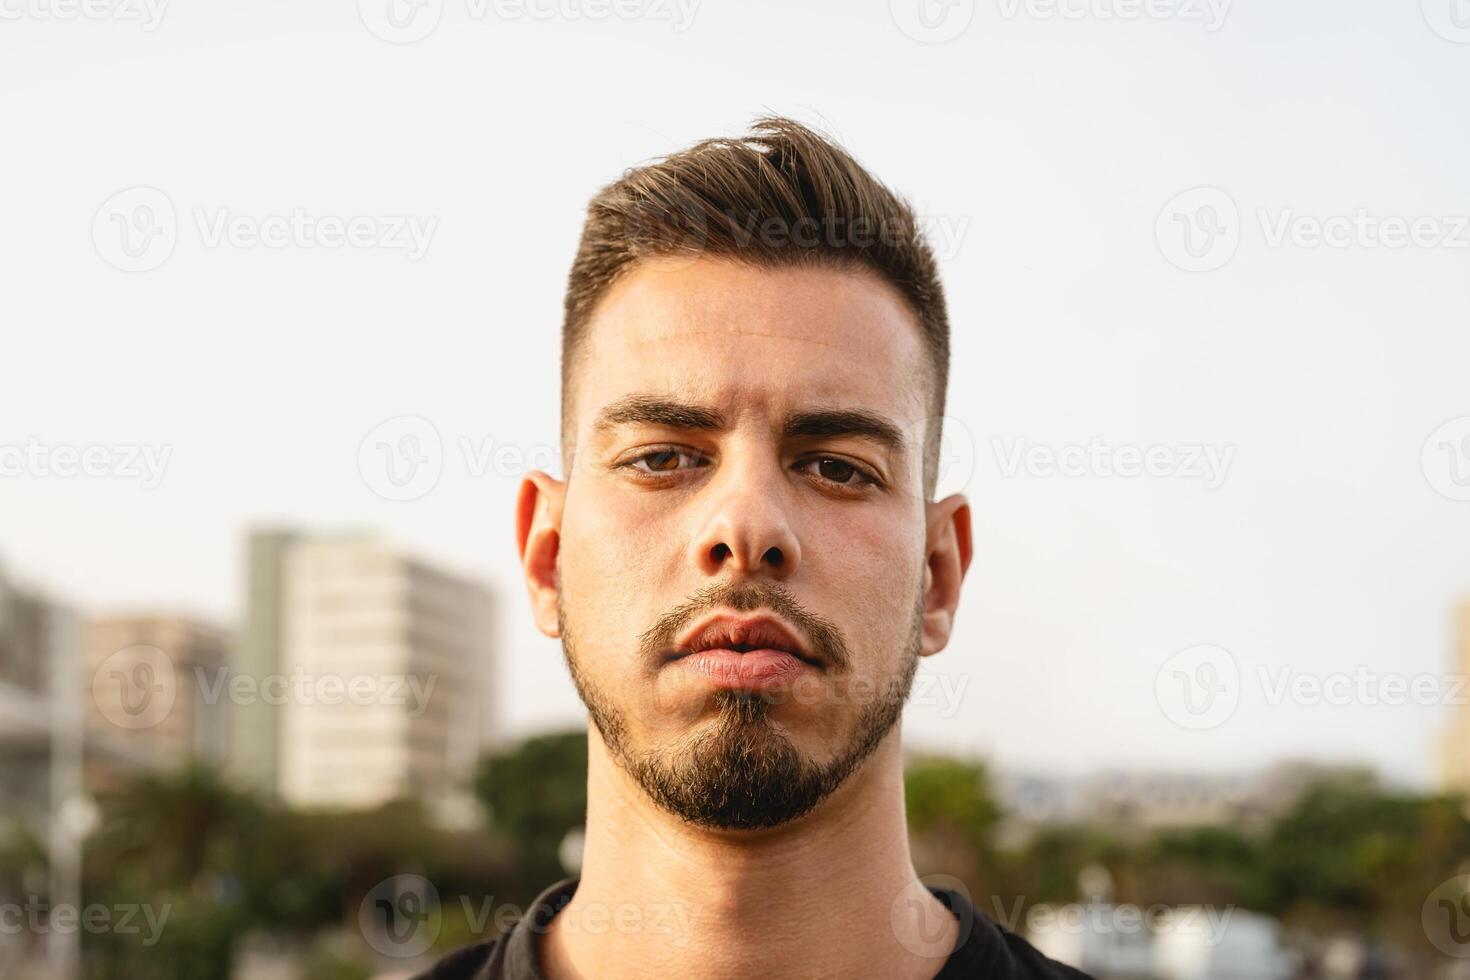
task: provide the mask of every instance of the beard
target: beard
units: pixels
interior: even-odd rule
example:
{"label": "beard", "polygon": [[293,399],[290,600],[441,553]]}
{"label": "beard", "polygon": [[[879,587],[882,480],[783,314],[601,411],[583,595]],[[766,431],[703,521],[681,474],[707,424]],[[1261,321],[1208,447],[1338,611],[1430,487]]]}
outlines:
{"label": "beard", "polygon": [[[564,654],[577,690],[612,757],[660,808],[692,824],[719,830],[752,830],[779,826],[810,813],[847,780],[876,749],[901,718],[917,666],[921,639],[923,606],[921,593],[917,599],[900,670],[878,686],[873,701],[863,707],[845,744],[824,763],[810,758],[774,723],[771,714],[780,701],[757,693],[721,690],[712,694],[718,715],[704,729],[670,747],[640,749],[629,744],[626,716],[582,669],[560,600],[558,610]],[[723,605],[743,612],[764,607],[778,613],[801,629],[821,649],[829,670],[849,671],[852,659],[835,625],[801,608],[784,588],[774,583],[759,582],[707,588],[668,614],[643,636],[642,653],[650,663],[662,652],[658,646],[701,612]]]}

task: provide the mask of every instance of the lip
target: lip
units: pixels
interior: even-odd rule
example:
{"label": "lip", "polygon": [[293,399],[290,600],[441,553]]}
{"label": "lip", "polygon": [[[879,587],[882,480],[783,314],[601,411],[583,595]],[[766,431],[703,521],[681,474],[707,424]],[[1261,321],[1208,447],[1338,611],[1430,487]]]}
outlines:
{"label": "lip", "polygon": [[746,691],[761,691],[784,686],[796,676],[815,669],[810,664],[785,651],[765,648],[742,651],[726,649],[711,649],[692,653],[678,659],[679,668],[697,673],[717,688]]}
{"label": "lip", "polygon": [[717,688],[758,691],[783,686],[802,673],[819,669],[822,665],[795,633],[777,618],[767,615],[742,617],[725,614],[711,617],[698,623],[681,637],[668,662],[698,674]]}

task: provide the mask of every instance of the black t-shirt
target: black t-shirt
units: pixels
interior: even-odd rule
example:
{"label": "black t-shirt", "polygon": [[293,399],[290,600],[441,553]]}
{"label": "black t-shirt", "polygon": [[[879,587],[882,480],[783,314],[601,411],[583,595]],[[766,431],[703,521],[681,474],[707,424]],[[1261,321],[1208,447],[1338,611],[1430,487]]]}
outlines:
{"label": "black t-shirt", "polygon": [[[988,980],[1092,980],[1086,974],[1048,959],[1026,941],[980,914],[964,896],[954,891],[930,889],[961,922],[958,943],[935,980],[960,980],[967,977]],[[544,930],[548,921],[570,901],[579,880],[573,878],[557,883],[539,895],[528,914],[499,939],[464,948],[449,955],[414,980],[546,980],[537,967],[535,933]],[[536,925],[535,930],[527,925],[528,919]]]}

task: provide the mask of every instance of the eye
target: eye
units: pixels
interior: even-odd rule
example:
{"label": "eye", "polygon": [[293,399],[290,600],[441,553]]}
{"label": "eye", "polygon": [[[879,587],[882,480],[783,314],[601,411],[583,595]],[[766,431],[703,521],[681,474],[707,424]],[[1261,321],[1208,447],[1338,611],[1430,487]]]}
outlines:
{"label": "eye", "polygon": [[811,458],[799,464],[798,468],[807,470],[825,482],[847,488],[857,488],[877,484],[877,479],[857,464],[838,457],[824,456]]}
{"label": "eye", "polygon": [[[707,464],[706,459],[691,452],[671,447],[665,447],[645,452],[619,465],[632,469],[636,474],[654,476],[677,473],[682,469],[689,469]],[[681,461],[686,462],[684,466],[680,465]]]}

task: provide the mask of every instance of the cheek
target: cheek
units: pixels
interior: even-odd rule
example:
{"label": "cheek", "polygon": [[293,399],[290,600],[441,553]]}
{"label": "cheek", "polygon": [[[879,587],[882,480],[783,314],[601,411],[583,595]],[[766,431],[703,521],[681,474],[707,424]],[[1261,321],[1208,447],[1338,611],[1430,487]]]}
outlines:
{"label": "cheek", "polygon": [[650,502],[653,495],[621,492],[590,479],[573,493],[569,493],[563,512],[561,550],[564,567],[576,567],[575,578],[568,573],[562,585],[588,587],[599,592],[621,593],[621,599],[654,585],[654,578],[665,573],[681,552],[679,533],[665,509],[656,512]]}
{"label": "cheek", "polygon": [[922,525],[907,513],[852,508],[850,513],[828,513],[808,524],[803,563],[803,595],[811,595],[813,608],[839,625],[856,659],[855,669],[866,674],[870,667],[898,662],[908,639],[921,580]]}
{"label": "cheek", "polygon": [[626,653],[662,611],[654,605],[665,590],[661,585],[674,561],[675,543],[667,528],[653,522],[628,502],[627,495],[599,493],[594,480],[568,493],[563,512],[559,557],[559,582],[564,610],[584,659],[596,653],[594,636]]}

